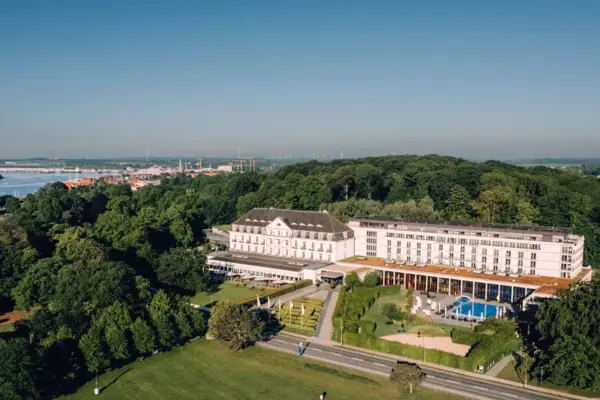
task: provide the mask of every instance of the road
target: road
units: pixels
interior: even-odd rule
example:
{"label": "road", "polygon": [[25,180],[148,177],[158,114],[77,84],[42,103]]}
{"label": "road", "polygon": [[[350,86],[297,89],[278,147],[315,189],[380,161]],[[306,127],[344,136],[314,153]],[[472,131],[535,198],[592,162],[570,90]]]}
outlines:
{"label": "road", "polygon": [[[488,382],[465,376],[429,368],[421,366],[426,375],[423,386],[477,400],[507,400],[511,399],[528,400],[549,400],[558,398],[547,395],[536,393],[508,386]],[[314,343],[309,343],[304,352],[303,357],[326,362],[388,378],[391,368],[394,363],[389,359],[337,347],[326,346]],[[282,335],[278,335],[266,342],[258,343],[261,346],[288,353],[297,354],[300,339]]]}

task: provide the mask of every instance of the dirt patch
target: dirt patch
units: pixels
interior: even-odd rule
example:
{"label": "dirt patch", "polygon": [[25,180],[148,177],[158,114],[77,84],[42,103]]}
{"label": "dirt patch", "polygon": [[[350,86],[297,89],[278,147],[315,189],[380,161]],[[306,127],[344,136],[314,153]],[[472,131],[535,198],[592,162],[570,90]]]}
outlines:
{"label": "dirt patch", "polygon": [[22,319],[26,316],[26,311],[15,311],[4,314],[0,314],[0,325],[8,324],[13,323]]}
{"label": "dirt patch", "polygon": [[451,338],[446,336],[444,337],[425,337],[423,336],[419,338],[416,334],[395,334],[381,337],[383,339],[397,342],[420,347],[424,347],[428,349],[435,349],[455,354],[461,356],[466,356],[471,346],[453,343]]}

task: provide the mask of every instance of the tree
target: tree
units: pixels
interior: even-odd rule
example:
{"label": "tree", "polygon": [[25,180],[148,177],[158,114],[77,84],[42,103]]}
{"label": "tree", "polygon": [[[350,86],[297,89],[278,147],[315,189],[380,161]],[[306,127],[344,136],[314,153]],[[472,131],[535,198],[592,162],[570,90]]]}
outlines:
{"label": "tree", "polygon": [[35,368],[34,359],[29,345],[25,339],[20,338],[7,341],[0,339],[0,395],[4,399],[30,399],[37,398],[38,394],[35,381]]}
{"label": "tree", "polygon": [[264,327],[264,322],[260,320],[253,311],[230,301],[218,303],[212,310],[209,322],[209,333],[216,339],[225,341],[229,343],[230,348],[238,350],[242,349],[254,343],[258,338]]}
{"label": "tree", "polygon": [[81,338],[79,342],[79,346],[84,356],[87,367],[90,372],[98,374],[110,365],[110,359],[104,345],[100,327],[93,325]]}
{"label": "tree", "polygon": [[469,219],[470,201],[470,196],[468,191],[463,186],[457,185],[453,185],[450,191],[450,195],[445,213],[446,217],[451,220],[466,221]]}
{"label": "tree", "polygon": [[54,295],[58,272],[62,266],[50,258],[45,258],[40,260],[28,269],[24,277],[12,291],[13,296],[16,302],[16,308],[24,310],[36,305],[43,304],[48,304],[52,299]]}
{"label": "tree", "polygon": [[129,329],[132,323],[130,312],[127,306],[123,303],[118,301],[103,310],[95,323],[104,329],[104,335],[107,346],[114,359],[125,360],[130,358]]}
{"label": "tree", "polygon": [[177,327],[176,327],[174,311],[170,299],[163,290],[159,290],[154,297],[149,307],[149,310],[152,321],[157,332],[158,340],[163,346],[170,347],[174,345],[178,340]]}
{"label": "tree", "polygon": [[376,287],[379,283],[379,278],[376,271],[371,271],[366,274],[363,279],[363,285],[366,287]]}
{"label": "tree", "polygon": [[205,275],[203,271],[204,263],[204,258],[201,253],[181,248],[174,248],[168,253],[163,253],[158,259],[158,267],[156,271],[158,279],[163,283],[170,286],[175,290],[181,293],[188,294],[193,294],[204,289],[204,283]]}
{"label": "tree", "polygon": [[583,389],[600,390],[600,365],[596,360],[600,360],[600,338],[597,334],[600,330],[600,279],[593,279],[590,283],[579,282],[570,289],[562,291],[556,300],[542,303],[536,315],[538,322],[536,328],[540,336],[539,345],[541,352],[534,367],[534,375],[539,375],[542,367],[547,380],[561,386],[568,386]]}
{"label": "tree", "polygon": [[381,169],[369,164],[359,164],[355,170],[355,179],[357,187],[357,192],[367,197],[367,199],[371,199],[378,189],[382,182],[383,171]]}
{"label": "tree", "polygon": [[518,200],[516,207],[517,208],[516,221],[515,222],[520,225],[533,225],[534,221],[539,215],[539,211],[532,206],[528,201],[522,200]]}
{"label": "tree", "polygon": [[413,386],[419,385],[424,379],[425,375],[421,369],[417,364],[399,361],[398,360],[392,368],[390,375],[390,380],[395,383],[404,389],[409,388],[411,395],[413,392]]}
{"label": "tree", "polygon": [[360,279],[357,273],[355,272],[351,272],[345,276],[345,285],[349,287],[348,288],[352,289],[360,284]]}
{"label": "tree", "polygon": [[387,323],[390,324],[395,320],[400,320],[403,318],[403,314],[398,308],[396,304],[392,303],[384,303],[381,308],[381,312],[387,319]]}
{"label": "tree", "polygon": [[6,198],[5,202],[4,207],[7,212],[7,213],[12,214],[14,213],[21,208],[21,202],[18,198],[10,196],[10,197]]}
{"label": "tree", "polygon": [[152,328],[145,320],[140,317],[138,317],[135,321],[130,328],[135,348],[138,354],[143,355],[152,353],[156,349],[156,344],[155,333]]}

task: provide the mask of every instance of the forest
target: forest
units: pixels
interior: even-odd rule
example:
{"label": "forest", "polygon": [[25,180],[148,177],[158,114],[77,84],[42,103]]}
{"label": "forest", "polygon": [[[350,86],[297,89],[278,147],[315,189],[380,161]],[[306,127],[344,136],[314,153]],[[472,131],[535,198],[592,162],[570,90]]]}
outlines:
{"label": "forest", "polygon": [[0,199],[0,254],[0,313],[13,310],[33,310],[30,317],[16,323],[14,331],[0,334],[0,398],[49,398],[73,391],[96,373],[152,353],[156,349],[167,349],[202,333],[206,326],[203,316],[187,306],[186,297],[211,286],[211,278],[203,272],[205,248],[203,229],[230,222],[254,207],[275,207],[308,210],[327,210],[343,220],[356,216],[385,215],[392,217],[457,220],[478,223],[567,226],[586,236],[585,263],[596,266],[600,258],[600,180],[573,172],[555,170],[547,167],[525,168],[493,161],[477,163],[454,157],[407,155],[338,160],[326,163],[314,161],[286,166],[274,172],[256,172],[193,178],[186,176],[164,177],[160,185],[146,187],[134,192],[127,185],[108,185],[103,182],[69,191],[62,183],[50,184],[21,200],[7,195]]}

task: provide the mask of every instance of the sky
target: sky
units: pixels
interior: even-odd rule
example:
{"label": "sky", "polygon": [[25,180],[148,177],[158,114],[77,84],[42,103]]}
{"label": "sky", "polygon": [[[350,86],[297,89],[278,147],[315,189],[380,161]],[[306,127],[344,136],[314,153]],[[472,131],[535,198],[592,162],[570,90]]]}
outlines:
{"label": "sky", "polygon": [[473,158],[584,157],[600,155],[600,0],[454,1],[350,1],[228,1],[0,0],[0,158],[51,157],[205,156],[337,156],[435,153]]}

